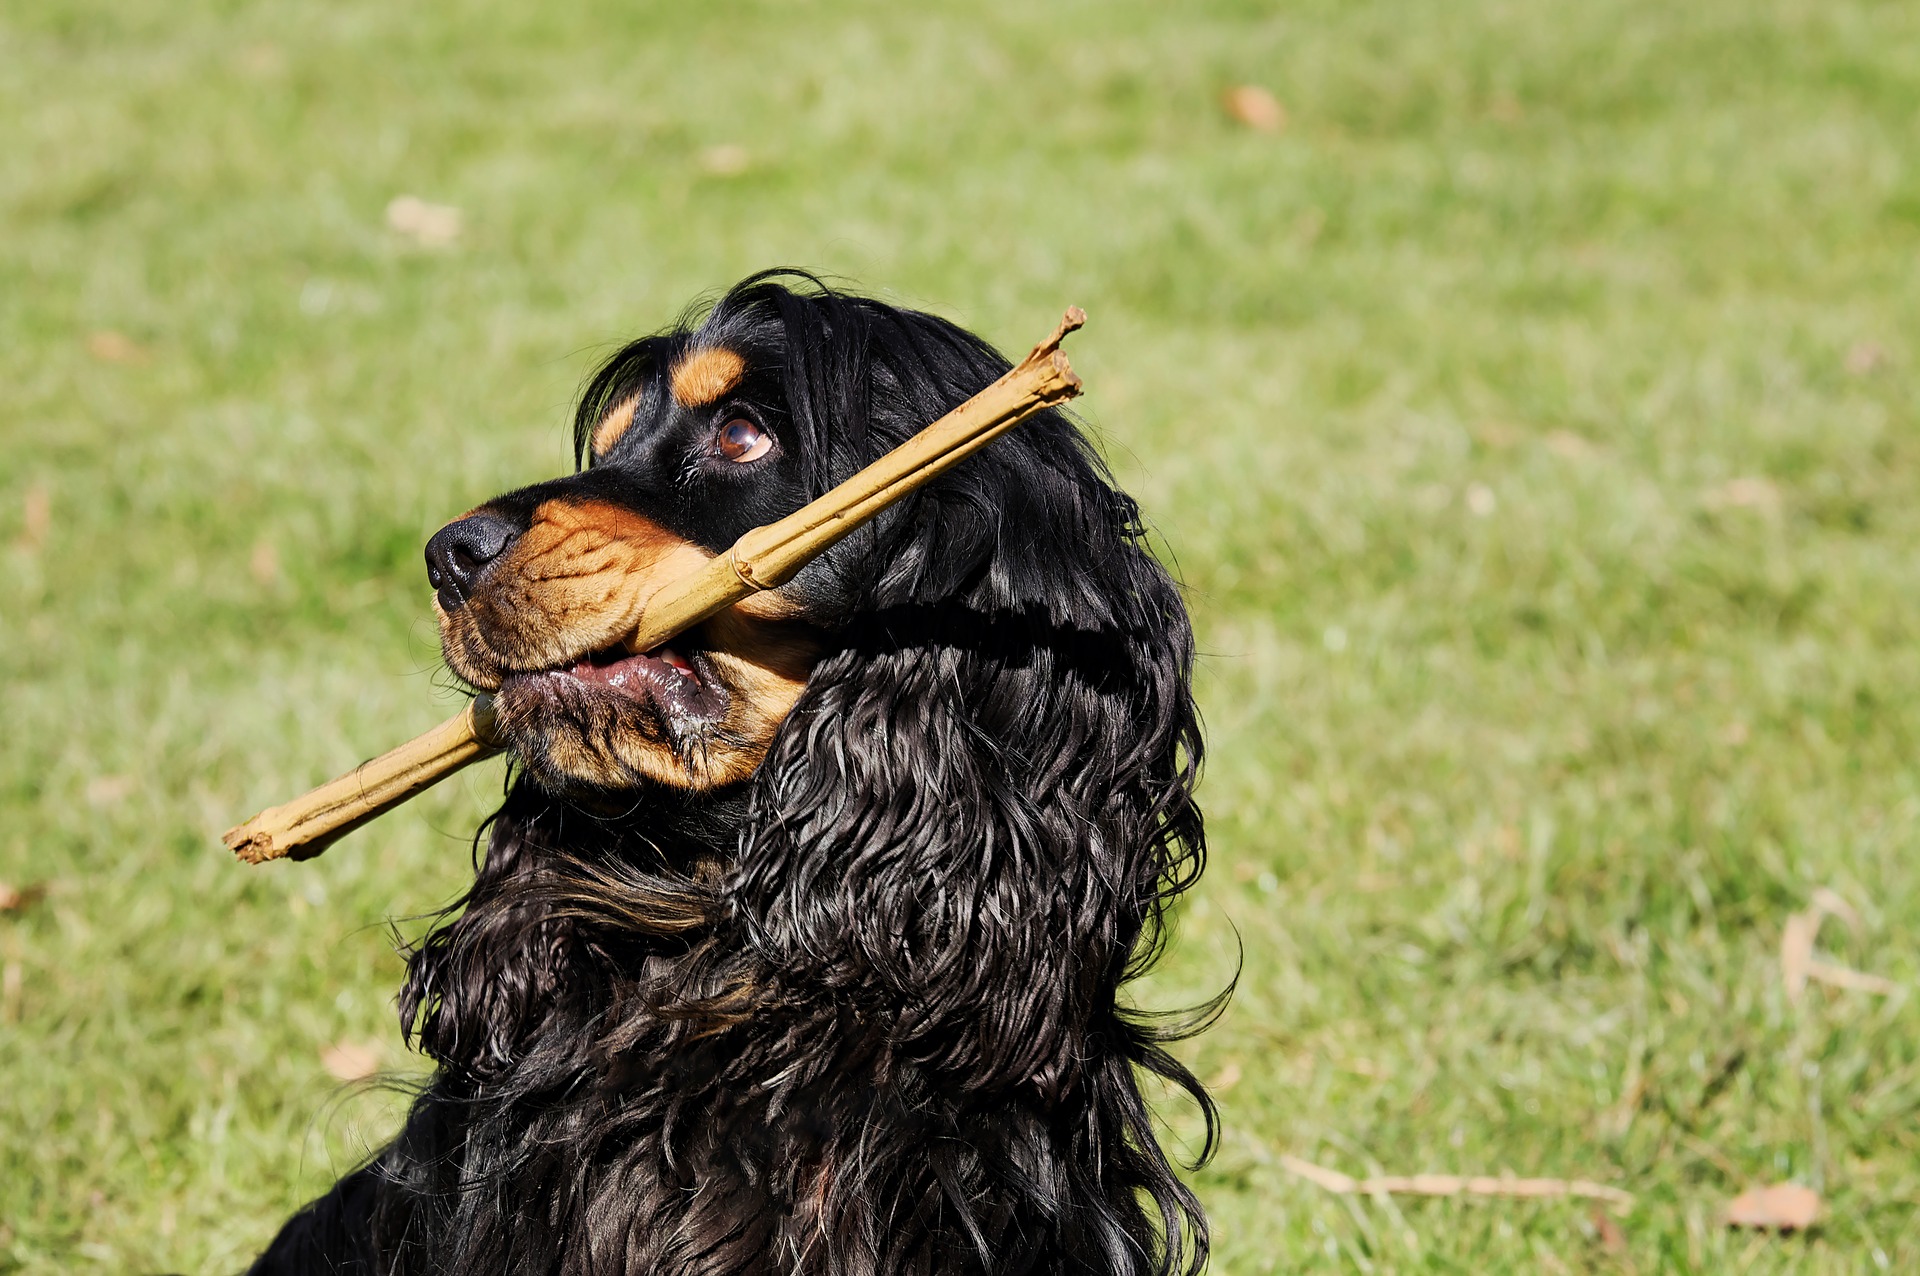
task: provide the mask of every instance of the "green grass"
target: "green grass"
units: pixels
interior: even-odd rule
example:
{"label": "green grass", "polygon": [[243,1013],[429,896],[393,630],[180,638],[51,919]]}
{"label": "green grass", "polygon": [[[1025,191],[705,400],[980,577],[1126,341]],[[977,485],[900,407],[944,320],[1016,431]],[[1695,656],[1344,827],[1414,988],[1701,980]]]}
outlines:
{"label": "green grass", "polygon": [[[398,1098],[330,1079],[318,1051],[338,1039],[381,1041],[400,1074],[389,924],[451,898],[498,772],[472,773],[306,866],[235,867],[217,832],[448,713],[417,553],[429,531],[481,497],[565,466],[567,403],[598,353],[758,266],[803,263],[952,315],[1012,350],[1035,339],[1069,300],[1093,315],[1074,347],[1088,415],[1187,579],[1203,642],[1214,862],[1144,1000],[1196,1000],[1245,963],[1231,1013],[1186,1054],[1224,1092],[1225,1148],[1195,1179],[1217,1226],[1216,1271],[1858,1271],[1920,1268],[1920,1015],[1911,996],[1780,989],[1781,926],[1824,885],[1861,911],[1822,932],[1835,960],[1920,987],[1920,421],[1919,7],[1835,0],[1212,4],[410,6],[15,1],[0,19],[0,879],[51,886],[0,933],[0,1272],[229,1270],[395,1123]],[[1619,1255],[1579,1203],[1337,1199],[1285,1173],[1287,1152],[1351,1172],[1583,1175],[1634,1191]],[[1830,1212],[1814,1235],[1780,1240],[1722,1229],[1718,1208],[1740,1188],[1786,1178],[1819,1188]],[[383,208],[404,192],[465,210],[457,245],[424,250],[385,228]],[[1277,137],[1234,125],[1217,94],[1240,81],[1271,87],[1291,116]],[[89,352],[105,329],[138,344],[133,361]],[[725,144],[747,148],[744,173],[711,172]]]}

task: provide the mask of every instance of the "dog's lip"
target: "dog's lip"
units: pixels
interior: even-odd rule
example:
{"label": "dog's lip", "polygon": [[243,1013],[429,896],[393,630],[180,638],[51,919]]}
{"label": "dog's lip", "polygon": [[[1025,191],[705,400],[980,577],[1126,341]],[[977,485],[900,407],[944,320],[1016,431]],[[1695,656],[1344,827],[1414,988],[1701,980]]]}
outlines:
{"label": "dog's lip", "polygon": [[586,653],[566,665],[546,672],[571,678],[584,683],[635,693],[660,689],[691,690],[704,688],[705,681],[691,660],[668,643],[646,651],[634,652],[621,644]]}
{"label": "dog's lip", "polygon": [[725,717],[731,700],[724,683],[705,650],[689,644],[688,635],[639,653],[620,643],[587,652],[562,663],[504,676],[500,692],[516,703],[546,702],[563,710],[570,704],[580,704],[580,696],[631,702],[645,707],[659,727],[675,732],[700,730]]}

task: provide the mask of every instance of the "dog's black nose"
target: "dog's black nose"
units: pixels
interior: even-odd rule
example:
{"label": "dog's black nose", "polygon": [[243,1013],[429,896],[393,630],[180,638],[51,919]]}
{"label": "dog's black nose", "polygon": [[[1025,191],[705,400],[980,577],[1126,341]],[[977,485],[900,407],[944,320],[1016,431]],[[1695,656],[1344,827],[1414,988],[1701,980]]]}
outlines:
{"label": "dog's black nose", "polygon": [[444,609],[451,610],[462,605],[469,596],[474,582],[488,563],[500,555],[517,536],[518,528],[497,516],[481,513],[461,519],[442,528],[428,542],[425,553],[428,576]]}

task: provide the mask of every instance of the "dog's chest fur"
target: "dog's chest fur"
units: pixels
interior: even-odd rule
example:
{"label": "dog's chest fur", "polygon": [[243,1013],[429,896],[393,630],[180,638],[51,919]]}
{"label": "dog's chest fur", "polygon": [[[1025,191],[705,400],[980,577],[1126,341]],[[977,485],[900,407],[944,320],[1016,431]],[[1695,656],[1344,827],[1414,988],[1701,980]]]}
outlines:
{"label": "dog's chest fur", "polygon": [[[1045,1238],[1058,1221],[1032,1215],[1030,1188],[1072,1155],[1072,1131],[1086,1118],[1086,1096],[974,1092],[897,1048],[903,1008],[873,990],[803,988],[758,962],[731,919],[715,914],[724,864],[705,836],[726,829],[725,809],[674,806],[647,822],[660,836],[646,842],[528,793],[501,814],[466,910],[413,954],[404,1000],[419,1016],[421,1043],[443,1068],[402,1134],[372,1169],[370,1227],[382,1248],[453,1256],[446,1270],[749,1272],[980,1270],[982,1242],[1009,1258],[1006,1242]],[[949,1204],[959,1193],[975,1215],[963,1220]]]}

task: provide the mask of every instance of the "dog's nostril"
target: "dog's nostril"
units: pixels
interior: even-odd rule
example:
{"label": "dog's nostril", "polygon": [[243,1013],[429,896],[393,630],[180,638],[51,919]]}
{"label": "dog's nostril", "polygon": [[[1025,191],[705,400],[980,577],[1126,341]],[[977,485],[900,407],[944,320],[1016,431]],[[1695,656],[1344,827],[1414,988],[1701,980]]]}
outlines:
{"label": "dog's nostril", "polygon": [[430,585],[437,591],[443,607],[451,610],[465,602],[482,570],[503,552],[518,534],[518,529],[501,518],[485,513],[464,518],[444,527],[429,540],[425,554]]}

